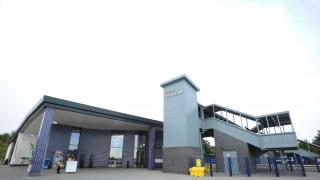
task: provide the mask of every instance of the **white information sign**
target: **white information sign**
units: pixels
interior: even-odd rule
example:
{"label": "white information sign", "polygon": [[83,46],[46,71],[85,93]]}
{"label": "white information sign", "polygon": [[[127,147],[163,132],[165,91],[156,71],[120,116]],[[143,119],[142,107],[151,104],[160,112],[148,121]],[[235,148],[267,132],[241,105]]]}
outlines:
{"label": "white information sign", "polygon": [[76,172],[77,168],[77,165],[78,161],[67,161],[66,166],[65,172],[68,173],[72,173]]}

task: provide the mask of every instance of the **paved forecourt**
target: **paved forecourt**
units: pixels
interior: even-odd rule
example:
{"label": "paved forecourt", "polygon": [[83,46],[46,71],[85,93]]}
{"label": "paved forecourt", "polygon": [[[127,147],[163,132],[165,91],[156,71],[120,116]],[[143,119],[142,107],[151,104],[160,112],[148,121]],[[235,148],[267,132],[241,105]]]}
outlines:
{"label": "paved forecourt", "polygon": [[[146,179],[159,180],[165,179],[166,180],[177,180],[202,179],[207,180],[212,179],[212,180],[216,179],[225,180],[229,179],[236,180],[248,180],[253,179],[266,180],[270,180],[276,177],[214,177],[205,177],[199,178],[181,174],[163,173],[159,170],[137,169],[118,169],[104,168],[84,169],[80,169],[77,173],[71,174],[65,174],[63,171],[62,174],[55,174],[55,170],[43,170],[42,176],[28,177],[26,173],[27,167],[16,167],[0,166],[0,180],[28,180],[32,179],[39,180],[86,180],[90,179],[99,180],[142,180]],[[320,180],[320,173],[314,172],[308,172],[308,177],[282,177],[276,178],[279,180],[284,179],[286,180],[291,179]]]}

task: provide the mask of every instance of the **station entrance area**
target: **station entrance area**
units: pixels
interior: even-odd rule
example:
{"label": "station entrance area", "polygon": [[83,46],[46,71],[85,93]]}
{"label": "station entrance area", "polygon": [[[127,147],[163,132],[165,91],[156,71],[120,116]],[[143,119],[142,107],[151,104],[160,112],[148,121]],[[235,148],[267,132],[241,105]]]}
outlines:
{"label": "station entrance area", "polygon": [[[189,169],[195,165],[196,159],[201,159],[207,176],[254,176],[265,175],[284,176],[305,176],[308,170],[320,171],[319,167],[320,159],[319,155],[300,149],[297,144],[298,140],[288,111],[256,116],[229,108],[217,104],[205,105],[198,103],[197,94],[200,90],[186,75],[182,75],[160,84],[163,89],[163,121],[159,121],[91,106],[48,96],[44,96],[26,117],[15,133],[5,159],[11,166],[20,165],[28,165],[28,176],[40,175],[43,169],[54,168],[61,162],[65,164],[67,169],[73,172],[80,168],[137,168],[160,169],[164,172],[183,174],[189,174]],[[205,157],[202,139],[208,137],[215,138],[215,153]]]}
{"label": "station entrance area", "polygon": [[56,98],[45,96],[29,115],[19,128],[10,147],[14,147],[8,150],[10,166],[23,165],[28,165],[28,175],[32,176],[41,174],[42,169],[56,169],[61,161],[68,172],[75,172],[77,168],[95,168],[99,167],[114,168],[148,168],[152,169],[158,167],[155,159],[161,159],[162,153],[162,122],[140,117],[90,106]]}

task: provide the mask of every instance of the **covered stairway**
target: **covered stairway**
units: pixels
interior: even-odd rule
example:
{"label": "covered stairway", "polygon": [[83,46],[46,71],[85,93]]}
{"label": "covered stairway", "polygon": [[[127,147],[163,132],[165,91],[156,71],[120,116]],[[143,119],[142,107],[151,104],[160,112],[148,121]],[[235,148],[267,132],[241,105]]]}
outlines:
{"label": "covered stairway", "polygon": [[273,150],[297,150],[298,148],[297,140],[291,120],[290,115],[288,111],[276,113],[260,116],[255,116],[251,115],[215,104],[207,106],[203,106],[199,105],[199,115],[202,120],[200,125],[204,131],[211,130],[216,130],[228,135],[243,142],[247,143],[256,147],[264,151]]}

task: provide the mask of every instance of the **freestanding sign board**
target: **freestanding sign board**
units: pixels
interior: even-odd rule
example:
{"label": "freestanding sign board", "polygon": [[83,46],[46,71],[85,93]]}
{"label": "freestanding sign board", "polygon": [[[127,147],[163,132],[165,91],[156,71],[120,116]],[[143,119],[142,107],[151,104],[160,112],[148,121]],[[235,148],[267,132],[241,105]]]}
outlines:
{"label": "freestanding sign board", "polygon": [[67,161],[66,166],[65,172],[68,173],[75,173],[77,169],[77,161]]}

